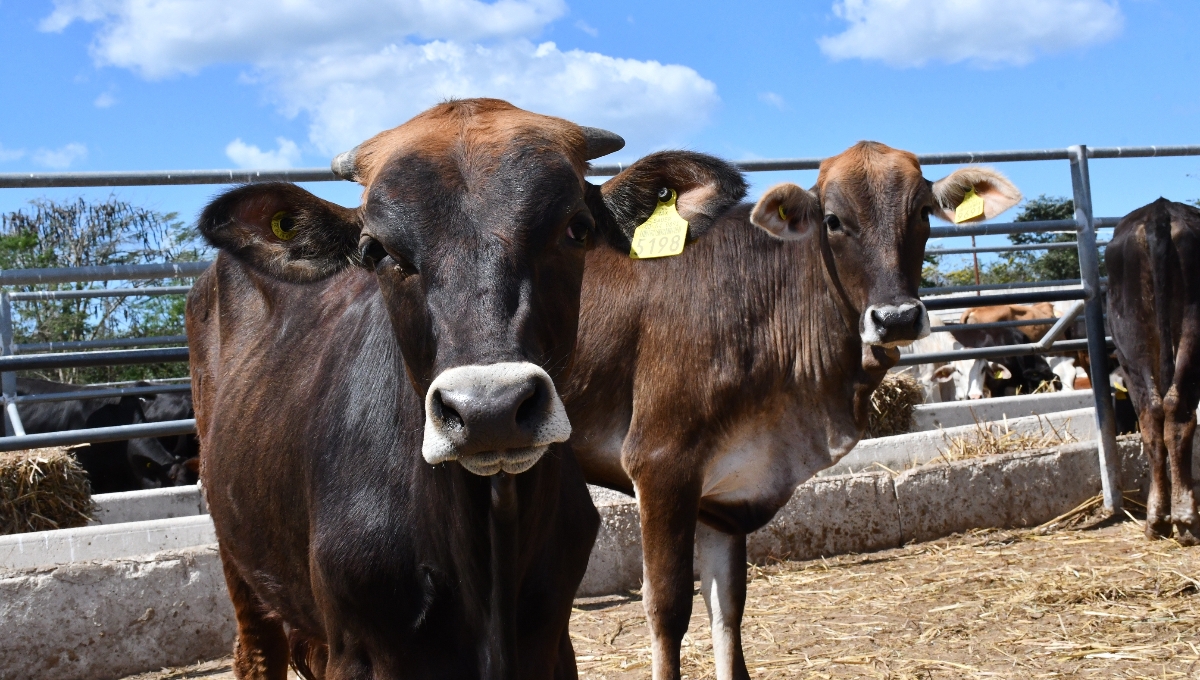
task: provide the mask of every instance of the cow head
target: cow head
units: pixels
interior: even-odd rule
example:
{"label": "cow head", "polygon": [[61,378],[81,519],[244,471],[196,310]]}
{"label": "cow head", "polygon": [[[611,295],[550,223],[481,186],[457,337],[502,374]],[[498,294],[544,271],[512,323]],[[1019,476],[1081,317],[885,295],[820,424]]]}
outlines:
{"label": "cow head", "polygon": [[930,214],[949,220],[972,187],[984,202],[984,218],[992,218],[1020,201],[1020,192],[1001,174],[988,168],[963,168],[934,183],[924,178],[916,155],[873,142],[860,142],[846,151],[821,163],[817,184],[811,192],[791,183],[774,186],[759,200],[752,213],[753,224],[782,239],[812,240],[818,243],[840,302],[858,317],[858,330],[864,345],[890,348],[908,344],[929,333],[929,321],[924,306],[917,297]]}
{"label": "cow head", "polygon": [[362,206],[351,210],[326,202],[291,184],[258,184],[232,190],[207,206],[199,229],[214,244],[269,276],[292,282],[315,282],[355,264],[375,274],[405,361],[408,379],[425,400],[424,459],[434,464],[455,460],[476,474],[519,473],[533,466],[552,443],[565,441],[572,431],[555,385],[569,367],[576,337],[585,253],[589,248],[614,247],[627,252],[634,229],[654,211],[661,195],[675,193],[677,207],[695,238],[745,193],[745,182],[732,166],[710,157],[686,152],[665,152],[646,157],[599,188],[585,181],[587,162],[624,146],[616,134],[521,110],[499,100],[477,99],[443,103],[333,159],[334,173],[364,185]]}

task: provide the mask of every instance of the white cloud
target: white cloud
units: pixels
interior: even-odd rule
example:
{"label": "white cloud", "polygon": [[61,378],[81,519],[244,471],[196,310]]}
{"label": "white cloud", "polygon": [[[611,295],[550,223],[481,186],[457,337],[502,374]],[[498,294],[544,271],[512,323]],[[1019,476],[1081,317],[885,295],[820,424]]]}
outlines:
{"label": "white cloud", "polygon": [[226,156],[239,167],[255,169],[282,169],[294,167],[298,164],[301,158],[301,153],[297,143],[279,136],[276,140],[278,147],[274,150],[261,150],[258,146],[244,143],[239,137],[228,144],[225,150]]}
{"label": "white cloud", "polygon": [[575,27],[585,33],[593,37],[597,37],[599,33],[598,29],[592,26],[582,19],[575,22]]}
{"label": "white cloud", "polygon": [[88,152],[85,145],[78,143],[69,143],[57,149],[39,149],[32,154],[32,160],[36,163],[51,169],[64,170],[86,157]]}
{"label": "white cloud", "polygon": [[6,162],[20,159],[25,155],[25,151],[22,149],[8,149],[1,145],[0,146],[0,162]]}
{"label": "white cloud", "polygon": [[94,106],[102,109],[112,107],[117,101],[115,96],[110,93],[106,92],[99,95],[94,101]]}
{"label": "white cloud", "polygon": [[767,91],[769,92],[763,92],[758,95],[759,100],[780,110],[784,110],[786,106],[786,103],[782,96],[776,93]]}
{"label": "white cloud", "polygon": [[211,63],[263,62],[304,52],[319,54],[396,41],[406,38],[470,40],[527,35],[562,15],[566,9],[562,0],[501,0],[491,3],[467,0],[220,0],[55,0],[55,10],[40,23],[43,30],[58,32],[77,21],[102,24],[91,49],[98,62],[132,69],[149,78],[194,72]]}
{"label": "white cloud", "polygon": [[304,111],[311,117],[310,140],[327,155],[343,151],[376,132],[394,126],[432,104],[450,97],[490,96],[505,99],[530,110],[557,115],[584,124],[605,127],[625,136],[632,149],[680,139],[702,125],[716,100],[715,85],[684,66],[617,58],[580,50],[562,51],[552,42],[539,44],[517,39],[490,47],[438,41],[422,45],[394,45],[350,59],[330,58],[314,62],[304,60],[265,68],[268,78],[274,82],[286,111]]}
{"label": "white cloud", "polygon": [[1027,64],[1039,55],[1079,48],[1103,42],[1117,35],[1122,28],[1123,18],[1115,0],[986,0],[836,0],[833,12],[850,24],[843,33],[817,39],[823,53],[836,60],[856,58],[882,61],[895,67],[918,67],[934,61],[949,63],[965,62],[984,67]]}
{"label": "white cloud", "polygon": [[682,141],[705,122],[718,101],[715,85],[686,66],[619,58],[580,50],[561,51],[554,43],[534,41],[542,27],[567,12],[563,0],[343,0],[339,3],[295,0],[56,0],[54,12],[42,22],[44,30],[61,30],[77,20],[99,24],[91,50],[97,63],[128,68],[150,79],[197,71],[206,65],[221,62],[251,64],[247,79],[262,85],[286,115],[309,117],[309,140],[326,154],[337,153],[448,97],[489,96],[503,98],[528,109],[610,129],[626,138],[633,152]]}

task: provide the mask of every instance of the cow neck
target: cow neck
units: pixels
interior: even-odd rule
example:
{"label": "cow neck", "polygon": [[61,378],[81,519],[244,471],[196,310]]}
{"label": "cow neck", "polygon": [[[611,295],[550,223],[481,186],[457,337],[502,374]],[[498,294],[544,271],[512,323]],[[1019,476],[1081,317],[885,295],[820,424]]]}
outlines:
{"label": "cow neck", "polygon": [[801,277],[786,289],[790,299],[785,303],[788,310],[798,310],[794,328],[786,329],[788,337],[795,338],[792,344],[795,380],[806,386],[842,383],[857,374],[861,360],[861,342],[857,334],[858,317],[841,282],[824,234],[820,238],[811,240],[792,252],[799,256],[785,267],[792,272],[799,272]]}
{"label": "cow neck", "polygon": [[491,581],[488,611],[488,633],[485,637],[486,654],[483,676],[489,680],[515,680],[517,664],[516,626],[517,622],[518,560],[519,537],[518,533],[519,505],[515,476],[502,472],[490,477],[491,500],[489,512],[490,572]]}

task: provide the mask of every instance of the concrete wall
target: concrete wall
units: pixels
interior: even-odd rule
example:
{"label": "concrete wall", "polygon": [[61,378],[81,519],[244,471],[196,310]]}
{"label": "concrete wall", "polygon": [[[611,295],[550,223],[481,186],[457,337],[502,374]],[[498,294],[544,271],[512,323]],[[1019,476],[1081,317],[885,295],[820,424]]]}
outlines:
{"label": "concrete wall", "polygon": [[[879,471],[885,468],[898,472],[935,459],[947,445],[947,439],[971,435],[979,426],[972,424],[941,430],[917,432],[889,437],[863,440],[836,464],[820,472],[819,477],[863,471]],[[1047,416],[1030,416],[1010,419],[1002,423],[985,423],[992,426],[1007,427],[1014,432],[1038,432],[1047,427],[1052,427],[1062,433],[1071,433],[1078,441],[1093,441],[1095,437],[1094,410],[1089,408],[1072,411],[1053,413]]]}
{"label": "concrete wall", "polygon": [[1043,415],[1094,407],[1093,394],[1091,389],[1043,394],[1003,397],[966,401],[960,401],[918,405],[914,412],[914,432],[940,429],[968,425],[986,421],[998,421],[1034,415]]}
{"label": "concrete wall", "polygon": [[93,500],[97,508],[93,523],[109,525],[122,523],[200,515],[207,512],[199,485],[185,486],[93,495]]}
{"label": "concrete wall", "polygon": [[233,616],[214,545],[142,557],[0,573],[0,680],[99,680],[230,655],[235,631]]}

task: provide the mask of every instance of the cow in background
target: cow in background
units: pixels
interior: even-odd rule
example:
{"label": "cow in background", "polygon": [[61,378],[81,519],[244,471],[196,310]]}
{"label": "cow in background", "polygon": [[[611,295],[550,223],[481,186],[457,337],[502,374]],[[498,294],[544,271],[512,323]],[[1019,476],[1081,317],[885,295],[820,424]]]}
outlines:
{"label": "cow in background", "polygon": [[1200,519],[1197,514],[1192,475],[1192,448],[1200,386],[1200,209],[1161,198],[1126,215],[1117,225],[1104,254],[1109,278],[1107,302],[1108,320],[1129,395],[1137,412],[1144,449],[1150,462],[1150,484],[1145,531],[1149,538],[1170,537],[1173,527],[1181,544],[1200,544]]}
{"label": "cow in background", "polygon": [[[960,323],[966,324],[1055,319],[1062,315],[1073,301],[1062,303],[1043,302],[1030,305],[1004,305],[970,308],[961,313]],[[1086,364],[1086,352],[1073,352],[1066,355],[1053,355],[1045,360],[1058,380],[1056,384],[1062,390],[1068,391],[1090,387],[1086,372],[1083,368]],[[1025,342],[1039,342],[1046,334],[1053,324],[1044,323],[1011,327],[1028,338]],[[1076,337],[1073,326],[1064,333],[1064,339],[1072,339]],[[1005,364],[1005,368],[1012,369],[1011,365]]]}
{"label": "cow in background", "polygon": [[[918,382],[925,394],[925,403],[936,403],[987,397],[985,375],[989,368],[989,362],[983,359],[967,359],[969,360],[945,361],[892,368],[889,372],[909,376]],[[931,331],[929,335],[899,349],[901,355],[945,353],[963,349],[963,345],[948,332],[936,330],[947,326],[936,316],[930,315]]]}
{"label": "cow in background", "polygon": [[816,186],[810,191],[791,183],[774,186],[755,205],[743,204],[721,216],[708,235],[676,256],[641,262],[611,249],[595,248],[587,257],[575,368],[563,396],[576,434],[572,440],[590,482],[637,496],[644,554],[643,598],[650,632],[654,680],[678,680],[681,642],[689,624],[694,593],[693,554],[698,547],[701,590],[708,608],[718,680],[749,678],[741,644],[741,622],[746,593],[746,535],[768,523],[801,483],[850,452],[865,431],[871,394],[899,357],[898,349],[928,333],[928,317],[917,295],[930,215],[950,218],[971,188],[984,200],[986,218],[1017,204],[1021,193],[997,171],[975,167],[963,168],[934,183],[924,178],[916,155],[865,141],[821,164]]}
{"label": "cow in background", "polygon": [[[1055,385],[1058,378],[1044,358],[1037,355],[1027,355],[992,359],[985,375],[985,383],[991,396],[996,397],[1032,393],[1046,385]],[[1015,328],[972,328],[970,324],[955,325],[951,333],[964,347],[971,348],[1000,347],[1010,345],[1026,344],[1030,341],[1023,333]]]}
{"label": "cow in background", "polygon": [[[144,438],[90,444],[72,448],[72,452],[88,474],[93,493],[106,493],[193,484],[198,480],[198,447],[195,435],[181,435],[176,437]],[[190,393],[137,396],[113,397],[19,404],[18,409],[27,435],[193,418]],[[50,394],[104,389],[31,378],[17,378],[18,395]]]}

